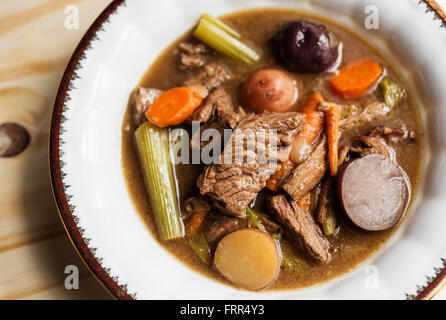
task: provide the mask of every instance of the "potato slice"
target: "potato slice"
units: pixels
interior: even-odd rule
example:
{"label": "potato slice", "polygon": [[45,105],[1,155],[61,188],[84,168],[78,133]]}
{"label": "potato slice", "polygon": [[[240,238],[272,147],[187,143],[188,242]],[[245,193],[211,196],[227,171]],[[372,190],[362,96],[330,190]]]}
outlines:
{"label": "potato slice", "polygon": [[279,271],[281,259],[280,249],[276,241],[267,232],[252,228],[244,228],[231,233],[224,237],[219,243],[215,252],[214,260],[214,264],[217,270],[230,281],[236,285],[249,290],[256,290],[264,288],[273,282],[276,278]]}

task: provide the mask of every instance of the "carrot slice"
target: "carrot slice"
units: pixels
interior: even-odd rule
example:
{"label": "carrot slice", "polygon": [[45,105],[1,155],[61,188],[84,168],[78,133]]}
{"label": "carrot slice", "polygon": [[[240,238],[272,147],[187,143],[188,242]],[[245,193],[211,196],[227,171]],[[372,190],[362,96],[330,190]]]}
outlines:
{"label": "carrot slice", "polygon": [[311,203],[311,192],[309,192],[301,198],[297,203],[300,207],[306,211],[310,211]]}
{"label": "carrot slice", "polygon": [[151,107],[147,110],[146,115],[147,119],[153,124],[162,127],[179,124],[188,118],[192,113],[201,103],[203,99],[195,94],[190,88],[182,87],[178,87],[167,91],[155,100]]}
{"label": "carrot slice", "polygon": [[332,176],[336,176],[338,172],[338,151],[339,137],[340,125],[341,111],[337,106],[333,106],[325,111],[327,131],[328,151],[329,162],[330,168],[330,172]]}
{"label": "carrot slice", "polygon": [[364,60],[348,66],[340,70],[339,74],[330,80],[332,88],[338,95],[345,99],[350,100],[355,99],[361,96],[376,83],[383,72],[382,67],[377,63],[371,60]]}

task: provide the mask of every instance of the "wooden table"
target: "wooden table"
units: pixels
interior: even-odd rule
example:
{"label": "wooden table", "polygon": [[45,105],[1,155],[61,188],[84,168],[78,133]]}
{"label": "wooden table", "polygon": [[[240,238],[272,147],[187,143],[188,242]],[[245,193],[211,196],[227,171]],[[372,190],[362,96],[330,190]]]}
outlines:
{"label": "wooden table", "polygon": [[[0,124],[7,122],[16,122],[25,126],[31,134],[31,144],[22,154],[11,158],[0,158],[0,299],[110,299],[109,295],[88,271],[70,243],[61,224],[52,198],[47,157],[49,122],[54,99],[64,69],[78,42],[86,30],[102,10],[109,4],[112,0],[29,0],[25,1],[4,0],[0,2]],[[79,290],[66,290],[64,284],[66,275],[64,271],[67,265],[78,265],[80,276]],[[65,26],[65,8],[70,5],[76,5],[79,10],[79,29],[68,30]],[[446,289],[436,297],[446,299]]]}

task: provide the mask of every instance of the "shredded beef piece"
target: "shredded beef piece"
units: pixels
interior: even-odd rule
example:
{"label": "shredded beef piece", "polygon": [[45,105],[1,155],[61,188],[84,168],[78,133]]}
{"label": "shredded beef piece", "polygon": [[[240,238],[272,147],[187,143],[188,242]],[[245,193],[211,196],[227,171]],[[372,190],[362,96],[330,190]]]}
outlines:
{"label": "shredded beef piece", "polygon": [[[220,137],[224,138],[224,129],[234,129],[241,120],[247,116],[247,115],[243,108],[239,107],[235,108],[230,95],[225,91],[223,87],[220,86],[215,88],[204,101],[199,108],[197,108],[187,121],[189,123],[196,121],[200,122],[200,130],[197,130],[192,138],[191,143],[191,148],[197,148],[201,150],[210,143],[220,143],[220,146],[223,146],[223,142],[221,139],[218,141],[200,141],[201,134],[207,129],[215,129],[220,133]],[[210,145],[211,149],[214,146]]]}
{"label": "shredded beef piece", "polygon": [[283,225],[286,231],[285,236],[291,241],[297,245],[313,258],[322,262],[327,262],[330,257],[329,250],[331,246],[328,240],[324,236],[321,230],[314,220],[310,212],[305,211],[298,205],[296,201],[288,201],[285,195],[278,195],[271,198],[270,203],[270,207],[277,220]]}
{"label": "shredded beef piece", "polygon": [[219,86],[212,90],[212,91],[206,99],[193,113],[189,118],[187,122],[198,121],[201,123],[205,123],[215,117],[226,127],[234,129],[242,118],[246,117],[246,113],[241,107],[235,108],[231,97],[223,87]]}
{"label": "shredded beef piece", "polygon": [[204,44],[198,43],[194,44],[189,42],[180,43],[179,47],[181,51],[179,57],[179,68],[183,70],[201,67],[206,64],[206,59],[205,54],[206,56],[208,50]]}
{"label": "shredded beef piece", "polygon": [[326,158],[327,154],[327,141],[325,135],[324,135],[321,141],[310,156],[300,165],[294,169],[292,173],[287,179],[283,185],[283,189],[295,200],[299,200],[307,193],[315,187],[325,175],[327,168],[327,162]]}
{"label": "shredded beef piece", "polygon": [[195,77],[193,77],[186,82],[186,85],[196,84],[200,84],[206,87],[209,91],[216,87],[220,85],[227,80],[231,79],[231,74],[221,64],[215,63],[209,63],[202,68]]}

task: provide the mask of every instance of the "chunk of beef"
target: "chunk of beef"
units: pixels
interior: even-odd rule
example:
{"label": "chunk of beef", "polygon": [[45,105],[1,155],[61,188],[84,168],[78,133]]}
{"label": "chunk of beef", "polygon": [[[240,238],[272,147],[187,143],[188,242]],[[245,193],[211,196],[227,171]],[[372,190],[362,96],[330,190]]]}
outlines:
{"label": "chunk of beef", "polygon": [[241,107],[235,108],[231,97],[223,87],[219,86],[212,90],[212,91],[202,104],[197,108],[189,118],[187,122],[198,121],[201,123],[205,123],[209,121],[213,118],[217,118],[225,128],[235,128],[242,118],[246,117],[246,113]]}
{"label": "chunk of beef", "polygon": [[285,227],[285,235],[289,240],[297,245],[313,258],[322,262],[327,262],[330,257],[329,253],[330,245],[329,241],[324,236],[321,230],[314,220],[310,212],[305,211],[298,205],[296,201],[288,201],[285,195],[278,195],[271,198],[270,203],[270,207],[277,220]]}
{"label": "chunk of beef", "polygon": [[394,149],[389,146],[382,137],[378,136],[361,136],[357,139],[365,145],[364,149],[360,153],[360,158],[370,154],[382,154],[384,155],[393,161],[395,160],[396,156]]}
{"label": "chunk of beef", "polygon": [[361,157],[371,154],[377,153],[382,154],[386,156],[393,161],[397,160],[396,159],[396,154],[394,149],[390,146],[388,144],[386,140],[391,141],[395,143],[400,141],[408,137],[408,133],[401,129],[393,128],[385,126],[379,126],[374,129],[366,136],[361,136],[357,138],[365,147],[359,152]]}
{"label": "chunk of beef", "polygon": [[408,132],[401,129],[388,127],[389,126],[378,126],[370,132],[368,136],[371,137],[384,137],[388,138],[393,142],[398,142],[408,137]]}
{"label": "chunk of beef", "polygon": [[153,103],[164,91],[152,88],[137,87],[134,91],[131,98],[131,102],[133,113],[133,119],[135,126],[139,126],[147,120],[145,116],[146,112]]}
{"label": "chunk of beef", "polygon": [[299,200],[307,193],[315,187],[325,175],[327,168],[327,140],[325,134],[322,139],[313,152],[303,163],[294,169],[292,173],[287,179],[283,185],[283,189],[295,200]]}
{"label": "chunk of beef", "polygon": [[246,222],[245,220],[227,216],[217,212],[211,212],[205,217],[203,229],[205,237],[208,243],[211,248],[215,248],[219,241],[226,235],[241,228],[246,227]]}
{"label": "chunk of beef", "polygon": [[[213,150],[215,144],[219,144],[221,147],[223,143],[222,143],[224,135],[224,130],[225,128],[220,122],[217,118],[212,118],[211,120],[201,125],[199,129],[194,132],[190,141],[190,147],[193,149],[197,149],[202,150],[209,145]],[[202,133],[209,129],[214,129],[219,132],[219,136],[218,141],[214,141],[212,136],[209,141],[201,141],[201,137]]]}
{"label": "chunk of beef", "polygon": [[220,64],[216,63],[209,63],[203,67],[197,75],[188,80],[185,84],[190,85],[200,84],[207,88],[209,91],[215,88],[231,78],[231,75],[228,70]]}
{"label": "chunk of beef", "polygon": [[[288,159],[290,151],[290,145],[298,133],[302,131],[305,120],[305,116],[299,113],[290,112],[288,113],[267,113],[249,116],[240,122],[237,128],[224,148],[223,154],[218,157],[217,162],[207,167],[197,181],[197,185],[200,189],[201,194],[205,194],[214,200],[214,205],[226,214],[241,218],[245,217],[245,209],[265,185],[270,176],[276,172],[278,163]],[[268,134],[268,130],[274,130],[276,134]]]}
{"label": "chunk of beef", "polygon": [[185,214],[183,214],[183,218],[187,219],[189,217],[195,213],[198,212],[209,212],[211,209],[211,204],[209,200],[207,198],[203,197],[194,197],[187,199],[185,202]]}
{"label": "chunk of beef", "polygon": [[247,116],[246,113],[242,107],[235,108],[230,95],[220,86],[213,90],[204,102],[194,112],[187,120],[190,124],[193,121],[197,121],[201,123],[200,130],[197,130],[191,140],[191,147],[202,149],[209,144],[218,143],[222,146],[224,142],[220,139],[219,141],[200,141],[201,133],[208,129],[215,129],[220,133],[220,137],[224,138],[224,129],[234,129],[241,120]]}
{"label": "chunk of beef", "polygon": [[180,51],[181,50],[186,53],[191,54],[206,54],[208,53],[208,49],[205,45],[201,43],[183,42],[179,44]]}
{"label": "chunk of beef", "polygon": [[180,50],[179,59],[179,68],[183,70],[201,67],[206,63],[206,55],[208,50],[204,44],[198,43],[182,42],[179,46]]}
{"label": "chunk of beef", "polygon": [[352,147],[346,145],[340,148],[340,163],[344,163],[349,158],[349,154],[354,153],[358,154],[361,157],[371,154],[382,154],[384,155],[393,161],[396,161],[396,154],[394,149],[390,146],[388,142],[397,143],[407,138],[412,139],[409,131],[401,129],[384,126],[379,126],[374,129],[366,136],[362,136],[356,137],[355,141],[360,143]]}
{"label": "chunk of beef", "polygon": [[201,55],[193,55],[182,53],[180,55],[180,63],[179,67],[184,70],[187,69],[195,68],[200,67],[204,65],[206,61],[205,57]]}
{"label": "chunk of beef", "polygon": [[340,120],[340,127],[341,131],[346,131],[353,130],[373,122],[374,121],[383,117],[390,111],[388,107],[384,104],[380,102],[375,102],[370,104],[369,104],[361,111],[354,106],[341,106],[343,112],[345,116]]}

